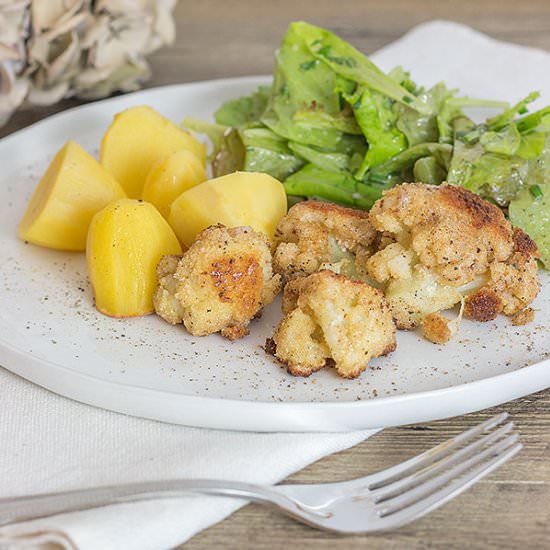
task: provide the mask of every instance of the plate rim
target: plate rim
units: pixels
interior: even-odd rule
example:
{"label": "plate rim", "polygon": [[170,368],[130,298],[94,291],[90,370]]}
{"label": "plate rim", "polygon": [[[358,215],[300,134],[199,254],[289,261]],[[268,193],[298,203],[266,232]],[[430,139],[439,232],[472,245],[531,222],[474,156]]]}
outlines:
{"label": "plate rim", "polygon": [[[0,348],[4,353],[2,367],[52,392],[95,407],[133,416],[183,425],[229,430],[263,432],[340,432],[388,427],[430,421],[469,413],[507,402],[522,396],[542,390],[550,386],[550,377],[539,376],[540,373],[550,373],[550,359],[545,359],[523,368],[474,381],[432,390],[392,396],[372,398],[359,401],[302,402],[256,401],[189,395],[107,380],[88,374],[76,371],[47,359],[40,358],[0,341]],[[167,408],[163,411],[147,412],[155,400],[162,400]],[[201,418],[205,411],[216,411],[221,420],[205,421]],[[448,412],[432,414],[434,402],[444,402]],[[495,382],[507,390],[504,401],[501,393],[486,390],[494,387]],[[397,416],[403,416],[402,407],[408,409],[406,422],[392,420]],[[123,401],[108,402],[109,394],[117,394]],[[135,411],[136,402],[143,410],[138,415]],[[350,423],[350,413],[356,414],[355,421]],[[150,397],[144,409],[143,396]],[[65,376],[51,376],[52,370]],[[468,397],[469,404],[460,399],[464,396]],[[471,393],[478,395],[478,399],[471,399]],[[414,408],[416,403],[421,403],[424,407]],[[99,388],[105,391],[98,394],[94,391]],[[307,417],[297,421],[301,414]],[[376,419],[369,418],[371,412]]]}
{"label": "plate rim", "polygon": [[[505,402],[550,387],[550,358],[504,373],[437,389],[352,401],[296,401],[280,402],[191,395],[167,390],[161,390],[119,381],[111,381],[86,373],[79,372],[48,359],[43,359],[11,345],[0,336],[0,348],[5,353],[0,366],[53,392],[93,406],[142,417],[174,423],[205,427],[218,427],[248,431],[345,431],[359,428],[346,421],[328,422],[324,428],[318,428],[323,419],[328,421],[331,415],[361,411],[365,415],[365,411],[398,405],[409,407],[416,402],[428,403],[443,399],[449,399],[449,412],[447,416],[436,415],[437,419],[452,416],[454,411],[452,404],[468,393],[486,394],[480,403],[464,405],[458,414],[463,414]],[[100,405],[84,397],[87,391],[66,391],[67,384],[63,379],[71,378],[70,385],[79,380],[85,380],[95,387],[100,386],[123,393],[130,391],[139,396],[146,395],[156,399],[169,397],[191,408],[206,409],[215,406],[228,408],[235,412],[240,420],[224,419],[220,422],[188,422],[179,418],[164,420],[159,415],[137,414],[129,411],[127,406]],[[150,94],[181,88],[198,88],[206,86],[241,84],[249,83],[253,86],[271,79],[272,75],[251,75],[245,76],[204,80],[158,86],[73,107],[54,114],[0,139],[0,149],[11,145],[12,141],[22,139],[28,133],[42,126],[61,122],[79,112],[92,111],[103,108],[104,104],[114,104],[137,100]],[[259,426],[257,421],[248,418],[250,408],[260,409],[260,416],[273,416],[278,429]],[[310,415],[324,413],[315,423],[310,417],[306,426],[295,426],[288,420],[296,418],[296,413],[303,414],[306,409]],[[429,408],[410,415],[410,423],[435,419]],[[494,398],[495,393],[482,391],[495,384],[508,388],[506,399]],[[381,426],[402,425],[388,421],[368,423],[368,427],[377,428]],[[45,382],[39,370],[49,373],[52,380]],[[29,363],[34,363],[39,372],[35,374]],[[52,369],[64,377],[51,376]],[[366,427],[364,419],[361,427]]]}
{"label": "plate rim", "polygon": [[[481,384],[490,381],[507,381],[530,369],[536,368],[540,370],[547,367],[550,373],[550,357],[524,367],[520,367],[511,371],[473,381],[435,389],[403,394],[349,401],[257,401],[246,399],[240,399],[191,395],[169,390],[159,390],[129,383],[124,383],[120,381],[107,381],[101,377],[75,371],[52,360],[39,358],[29,352],[21,350],[0,338],[0,347],[25,359],[37,361],[57,370],[97,383],[103,383],[120,388],[127,388],[157,395],[169,395],[188,398],[203,402],[219,401],[233,405],[244,404],[275,406],[282,408],[286,407],[331,408],[360,408],[371,402],[387,404],[392,402],[427,398],[455,392],[459,393],[464,391],[466,387],[481,387]],[[550,378],[547,386],[550,387]]]}
{"label": "plate rim", "polygon": [[136,98],[142,95],[168,90],[176,89],[182,87],[188,88],[197,87],[214,84],[226,85],[249,82],[253,85],[261,83],[273,79],[272,75],[246,75],[234,77],[226,77],[177,83],[147,87],[136,91],[123,93],[119,95],[100,99],[94,100],[59,111],[30,124],[5,136],[0,139],[0,146],[4,146],[13,139],[44,124],[59,120],[69,116],[76,111],[80,111],[93,110],[98,105],[102,105],[124,101],[128,98]]}

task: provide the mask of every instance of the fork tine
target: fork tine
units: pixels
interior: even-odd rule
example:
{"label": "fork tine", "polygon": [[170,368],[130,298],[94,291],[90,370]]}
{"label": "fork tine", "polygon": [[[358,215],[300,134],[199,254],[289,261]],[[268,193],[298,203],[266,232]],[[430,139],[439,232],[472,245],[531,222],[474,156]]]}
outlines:
{"label": "fork tine", "polygon": [[402,508],[394,513],[387,515],[380,519],[386,520],[383,529],[394,528],[401,526],[436,509],[464,491],[507,461],[520,451],[523,447],[522,443],[517,443],[509,448],[503,453],[496,456],[490,460],[479,465],[468,473],[468,475],[456,478],[450,483],[422,500],[416,502],[410,506]]}
{"label": "fork tine", "polygon": [[376,503],[380,503],[393,497],[402,494],[427,480],[434,477],[438,473],[449,468],[455,464],[470,456],[506,436],[513,429],[514,423],[510,422],[497,429],[490,432],[486,435],[467,444],[467,445],[424,468],[416,471],[412,474],[402,478],[395,482],[373,491],[373,495]]}
{"label": "fork tine", "polygon": [[508,413],[504,412],[495,416],[480,424],[469,429],[454,437],[410,459],[369,477],[382,478],[369,484],[367,489],[372,490],[378,489],[409,475],[438,461],[452,452],[456,448],[461,446],[468,441],[490,430],[499,425],[508,418]]}
{"label": "fork tine", "polygon": [[470,457],[451,468],[443,472],[422,484],[397,496],[384,501],[382,504],[383,508],[379,509],[379,515],[383,517],[394,513],[428,497],[432,494],[469,471],[473,468],[483,468],[496,457],[498,457],[517,444],[519,435],[516,433],[494,443],[482,451]]}

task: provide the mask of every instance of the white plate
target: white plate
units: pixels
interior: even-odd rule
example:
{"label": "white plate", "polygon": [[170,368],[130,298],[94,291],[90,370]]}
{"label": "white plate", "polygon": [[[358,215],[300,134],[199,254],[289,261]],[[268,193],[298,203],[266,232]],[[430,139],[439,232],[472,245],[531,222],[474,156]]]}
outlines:
{"label": "white plate", "polygon": [[55,152],[70,136],[95,154],[103,132],[116,112],[131,105],[149,104],[176,121],[189,114],[206,119],[223,100],[246,93],[266,79],[253,77],[164,87],[91,104],[52,117],[0,141],[0,361],[4,367],[52,391],[95,406],[144,417],[194,426],[255,431],[336,431],[380,427],[432,420],[465,413],[502,403],[550,386],[549,334],[550,330],[550,276],[543,272],[543,289],[536,301],[537,321],[526,327],[513,327],[507,317],[485,324],[463,321],[458,338],[445,346],[432,345],[414,333],[399,332],[397,352],[376,361],[357,381],[341,380],[329,368],[305,379],[292,377],[261,350],[267,336],[271,336],[280,314],[278,303],[271,305],[251,327],[251,335],[233,344],[216,335],[193,339],[180,327],[171,327],[155,316],[123,320],[110,319],[94,311],[83,255],[55,252],[24,244],[16,238],[16,227],[37,180]]}

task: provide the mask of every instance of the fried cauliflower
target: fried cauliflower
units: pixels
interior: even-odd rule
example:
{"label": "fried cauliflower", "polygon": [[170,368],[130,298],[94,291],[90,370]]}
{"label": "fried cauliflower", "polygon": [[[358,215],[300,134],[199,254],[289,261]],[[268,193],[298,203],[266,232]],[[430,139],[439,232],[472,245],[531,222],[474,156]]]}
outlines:
{"label": "fried cauliflower", "polygon": [[339,375],[345,378],[355,378],[366,368],[371,359],[392,352],[396,346],[396,331],[389,306],[381,291],[361,281],[351,279],[328,270],[324,270],[308,276],[294,279],[285,286],[283,301],[284,317],[279,324],[272,339],[266,347],[285,365],[292,375],[307,376],[327,365],[333,365]]}
{"label": "fried cauliflower", "polygon": [[356,278],[366,275],[366,261],[371,253],[371,246],[376,237],[376,233],[370,223],[367,212],[326,202],[307,200],[294,205],[278,225],[275,236],[274,270],[282,275],[285,281],[326,269]]}
{"label": "fried cauliflower", "polygon": [[182,323],[192,335],[201,336],[219,332],[226,338],[233,340],[248,334],[248,326],[252,318],[258,315],[264,305],[271,303],[281,287],[281,277],[272,273],[271,254],[268,240],[265,236],[248,227],[229,228],[217,224],[202,231],[193,244],[182,256],[165,256],[160,262],[157,269],[159,284],[153,299],[155,310],[163,319],[172,324]]}
{"label": "fried cauliflower", "polygon": [[538,256],[536,245],[521,229],[515,227],[512,238],[514,245],[512,253],[505,261],[493,262],[489,267],[488,281],[483,287],[467,296],[465,303],[465,315],[473,320],[484,321],[493,320],[500,313],[514,317],[521,313],[536,297],[540,288],[537,273],[538,268],[536,260]]}
{"label": "fried cauliflower", "polygon": [[411,329],[425,323],[424,332],[429,339],[441,343],[448,340],[453,333],[445,318],[436,314],[464,301],[464,315],[480,321],[494,319],[498,313],[513,315],[527,306],[537,295],[539,288],[536,259],[538,255],[533,241],[519,229],[513,230],[500,209],[464,188],[444,184],[440,186],[410,183],[389,189],[375,204],[369,214],[370,223],[380,233],[379,250],[366,261],[367,272],[377,283],[382,284],[398,328]]}

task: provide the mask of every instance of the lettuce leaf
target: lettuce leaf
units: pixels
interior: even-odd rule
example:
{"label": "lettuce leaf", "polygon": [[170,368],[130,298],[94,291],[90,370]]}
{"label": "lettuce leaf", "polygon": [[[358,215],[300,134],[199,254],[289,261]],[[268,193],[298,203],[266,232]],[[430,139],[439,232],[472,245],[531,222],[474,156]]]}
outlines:
{"label": "lettuce leaf", "polygon": [[344,133],[361,134],[351,111],[344,109],[339,90],[350,87],[349,83],[334,72],[330,67],[316,59],[310,51],[304,39],[300,34],[298,24],[291,24],[276,55],[276,69],[270,96],[261,119],[262,123],[280,136],[298,143],[325,148],[334,148],[342,138]]}
{"label": "lettuce leaf", "polygon": [[216,123],[209,123],[189,117],[182,122],[182,126],[197,132],[206,134],[212,142],[213,149],[210,155],[213,175],[217,177],[238,170],[266,172],[278,179],[283,180],[304,165],[305,161],[298,157],[288,146],[286,140],[266,128],[254,127],[241,129],[223,126]]}
{"label": "lettuce leaf", "polygon": [[[450,162],[453,149],[451,145],[439,143],[423,143],[407,149],[398,154],[372,169],[367,175],[366,182],[377,183],[389,187],[405,182],[416,181],[425,181],[419,176],[426,176],[430,181],[424,182],[438,184],[443,181],[439,176],[446,176]],[[423,159],[433,159],[428,161]]]}
{"label": "lettuce leaf", "polygon": [[230,173],[244,169],[245,161],[245,148],[238,130],[234,128],[228,128],[224,133],[223,137],[218,149],[214,152],[211,164],[214,177],[218,177]]}
{"label": "lettuce leaf", "polygon": [[344,97],[352,107],[356,120],[368,142],[368,150],[356,175],[360,180],[371,167],[379,164],[403,150],[407,147],[407,140],[404,134],[396,127],[397,115],[392,109],[393,101],[364,85],[359,85],[356,91],[353,95],[346,94]]}
{"label": "lettuce leaf", "polygon": [[524,110],[527,103],[535,98],[537,94],[532,94],[500,115],[475,126],[464,134],[455,131],[453,154],[448,175],[448,182],[463,186],[503,207],[507,206],[525,186],[539,183],[550,176],[550,172],[545,168],[548,164],[550,149],[547,145],[550,141],[550,109],[546,108],[515,120],[510,117]]}
{"label": "lettuce leaf", "polygon": [[270,130],[265,128],[249,128],[240,130],[240,136],[245,149],[243,170],[250,171],[265,172],[282,181],[302,167],[306,163],[289,146],[286,140],[282,138]]}
{"label": "lettuce leaf", "polygon": [[322,169],[334,172],[352,171],[353,167],[357,165],[356,157],[351,156],[348,154],[340,152],[320,149],[313,146],[304,145],[294,142],[289,142],[289,148],[302,158]]}
{"label": "lettuce leaf", "polygon": [[289,31],[298,36],[314,58],[331,68],[334,72],[349,80],[362,84],[393,100],[404,104],[421,112],[427,112],[426,106],[417,100],[416,96],[378,68],[368,57],[361,53],[348,43],[327,30],[304,22],[295,22],[290,25]]}
{"label": "lettuce leaf", "polygon": [[485,124],[491,130],[499,130],[511,123],[512,123],[518,114],[525,114],[527,111],[527,105],[537,99],[541,95],[537,92],[532,92],[526,97],[514,105],[506,109],[501,113],[487,120]]}
{"label": "lettuce leaf", "polygon": [[[386,74],[355,48],[329,31],[304,22],[290,24],[277,55],[272,87],[262,86],[249,95],[226,102],[215,113],[216,124],[186,118],[184,126],[209,136],[213,147],[211,156],[214,175],[240,170],[267,172],[282,181],[289,196],[324,199],[359,208],[369,208],[385,189],[406,181],[419,181],[435,185],[445,181],[468,188],[507,210],[513,223],[530,233],[539,246],[544,263],[550,265],[549,251],[550,143],[550,106],[531,113],[527,112],[529,104],[540,96],[536,91],[511,106],[505,102],[457,96],[457,91],[440,82],[428,89],[416,84],[401,66]],[[478,124],[464,113],[470,108],[498,108],[502,111]]]}
{"label": "lettuce leaf", "polygon": [[550,183],[548,181],[530,185],[520,190],[515,198],[510,202],[509,209],[509,214],[512,224],[518,226],[528,233],[537,244],[542,262],[548,270],[550,267]]}
{"label": "lettuce leaf", "polygon": [[220,149],[223,143],[224,133],[228,130],[227,126],[215,123],[208,122],[192,117],[187,117],[181,122],[181,126],[186,129],[202,134],[205,134],[210,140],[212,144],[213,152],[210,156],[210,160]]}
{"label": "lettuce leaf", "polygon": [[312,164],[307,164],[303,168],[286,179],[284,184],[287,194],[332,201],[343,205],[366,209],[370,208],[381,195],[385,187],[378,184],[369,184],[358,181],[351,174],[344,172],[337,173],[320,168]]}
{"label": "lettuce leaf", "polygon": [[216,111],[214,117],[217,123],[224,126],[235,127],[243,127],[251,125],[258,125],[261,116],[265,110],[269,98],[270,90],[270,86],[261,86],[250,95],[226,102]]}

